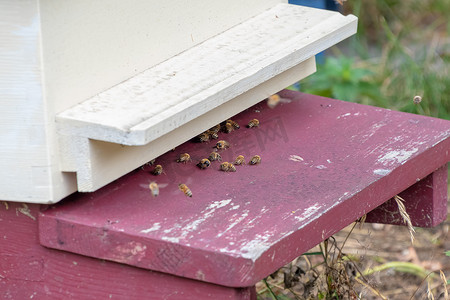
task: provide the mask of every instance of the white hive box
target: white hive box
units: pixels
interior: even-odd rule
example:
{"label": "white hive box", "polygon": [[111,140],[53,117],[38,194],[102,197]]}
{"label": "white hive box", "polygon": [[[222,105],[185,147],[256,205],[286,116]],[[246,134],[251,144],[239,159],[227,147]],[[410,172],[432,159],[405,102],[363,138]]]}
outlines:
{"label": "white hive box", "polygon": [[315,71],[314,55],[355,33],[357,20],[354,16],[343,16],[339,13],[291,5],[277,0],[231,1],[211,1],[193,0],[180,2],[156,1],[65,1],[35,0],[25,1],[5,0],[0,3],[0,96],[2,103],[0,114],[1,143],[0,148],[0,200],[40,203],[53,203],[76,191],[93,191],[101,187],[216,124],[243,110]]}

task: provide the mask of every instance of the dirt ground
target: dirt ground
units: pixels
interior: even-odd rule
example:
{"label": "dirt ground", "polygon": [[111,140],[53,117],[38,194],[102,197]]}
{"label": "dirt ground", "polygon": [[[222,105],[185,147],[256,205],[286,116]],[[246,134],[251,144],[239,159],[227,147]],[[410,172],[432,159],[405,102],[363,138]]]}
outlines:
{"label": "dirt ground", "polygon": [[[450,279],[450,256],[446,256],[445,251],[450,251],[450,202],[448,208],[449,215],[446,221],[434,228],[416,228],[414,244],[411,244],[410,234],[406,226],[371,224],[356,225],[352,231],[352,224],[333,236],[335,241],[331,238],[329,248],[333,249],[334,244],[340,249],[345,241],[342,253],[347,254],[351,261],[345,260],[342,264],[346,269],[340,273],[344,279],[336,284],[344,291],[354,291],[358,297],[341,294],[339,298],[329,298],[335,299],[450,299],[445,297],[445,290],[440,273],[441,269],[445,275],[447,280]],[[274,278],[268,278],[267,282],[278,299],[320,299],[318,292],[327,290],[327,284],[325,278],[324,258],[320,255],[313,256],[301,256],[294,267],[281,269]],[[293,273],[298,270],[298,281],[290,289],[286,289],[283,283],[284,273]],[[277,299],[269,293],[264,281],[257,284],[258,299]],[[387,268],[362,277],[357,275],[355,280],[355,274],[373,268],[388,266],[387,263],[398,266],[394,268]],[[338,255],[335,247],[330,253],[330,257]],[[322,251],[318,246],[308,252]],[[426,292],[430,289],[433,296]],[[377,290],[382,296],[376,295]],[[450,284],[447,288],[450,294]],[[313,274],[312,269],[317,270]]]}

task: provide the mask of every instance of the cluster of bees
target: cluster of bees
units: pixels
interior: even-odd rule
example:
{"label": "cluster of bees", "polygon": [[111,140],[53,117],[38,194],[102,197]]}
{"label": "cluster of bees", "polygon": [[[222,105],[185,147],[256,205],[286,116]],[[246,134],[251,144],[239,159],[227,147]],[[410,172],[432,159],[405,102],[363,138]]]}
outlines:
{"label": "cluster of bees", "polygon": [[[227,133],[229,133],[240,128],[240,125],[236,122],[230,119],[213,127],[197,136],[193,141],[200,142],[209,142],[207,141],[218,139],[218,133],[221,131]],[[201,169],[206,169],[211,166],[213,161],[222,161],[222,157],[217,151],[229,149],[230,145],[226,140],[220,140],[214,146],[215,150],[209,154],[208,158],[202,159],[195,165]],[[243,155],[238,155],[233,163],[227,162],[221,162],[220,166],[220,170],[226,172],[236,172],[236,165],[245,165],[245,159]],[[182,153],[177,160],[178,163],[183,163],[185,164],[192,161],[191,156],[187,153]],[[186,184],[179,183],[178,187],[187,197],[192,197],[192,192]],[[159,195],[159,188],[156,182],[152,182],[148,185],[154,198]],[[261,158],[259,155],[255,155],[247,162],[251,165],[255,165],[261,163]],[[164,172],[162,166],[157,164],[151,173],[154,175],[160,175]],[[259,120],[253,119],[247,124],[247,128],[254,128],[259,126]]]}

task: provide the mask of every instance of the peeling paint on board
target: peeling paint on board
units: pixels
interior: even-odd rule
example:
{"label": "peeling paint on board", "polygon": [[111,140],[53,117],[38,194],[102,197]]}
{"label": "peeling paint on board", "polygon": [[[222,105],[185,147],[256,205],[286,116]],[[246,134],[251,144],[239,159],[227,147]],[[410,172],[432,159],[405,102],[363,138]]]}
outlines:
{"label": "peeling paint on board", "polygon": [[392,171],[388,169],[377,169],[373,171],[374,174],[383,176],[387,175]]}
{"label": "peeling paint on board", "polygon": [[160,223],[158,222],[157,222],[153,224],[152,227],[139,231],[142,233],[148,233],[150,232],[159,230],[161,227]]}
{"label": "peeling paint on board", "polygon": [[394,163],[403,163],[407,160],[415,153],[418,151],[418,148],[414,148],[410,150],[393,150],[383,155],[379,155],[382,157],[379,157],[378,162],[382,163],[384,165],[390,165]]}

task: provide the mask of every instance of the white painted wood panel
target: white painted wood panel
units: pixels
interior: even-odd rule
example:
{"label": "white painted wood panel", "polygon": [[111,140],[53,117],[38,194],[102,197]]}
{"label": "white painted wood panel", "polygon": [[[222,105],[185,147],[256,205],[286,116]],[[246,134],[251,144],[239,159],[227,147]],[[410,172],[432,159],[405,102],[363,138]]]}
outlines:
{"label": "white painted wood panel", "polygon": [[42,65],[40,43],[40,22],[38,2],[34,0],[23,1],[3,0],[0,4],[0,99],[1,103],[0,120],[0,200],[6,200],[30,202],[53,202],[55,198],[60,198],[76,190],[76,183],[74,174],[61,173],[58,167],[59,152],[54,141],[56,137],[55,127],[49,126],[49,120],[54,118],[52,107],[47,103],[42,83]]}
{"label": "white painted wood panel", "polygon": [[57,115],[60,132],[65,135],[72,135],[126,145],[144,145],[192,120],[322,51],[356,32],[357,19],[353,15],[343,17],[340,13],[286,4],[279,4],[273,8],[162,63],[96,96]]}
{"label": "white painted wood panel", "polygon": [[41,14],[43,55],[46,75],[44,79],[47,96],[55,102],[55,111],[60,112],[143,71],[244,21],[285,0],[212,0],[208,1],[200,0],[167,1],[155,0],[134,0],[130,1],[116,0],[77,0],[73,1],[41,0],[39,9]]}

